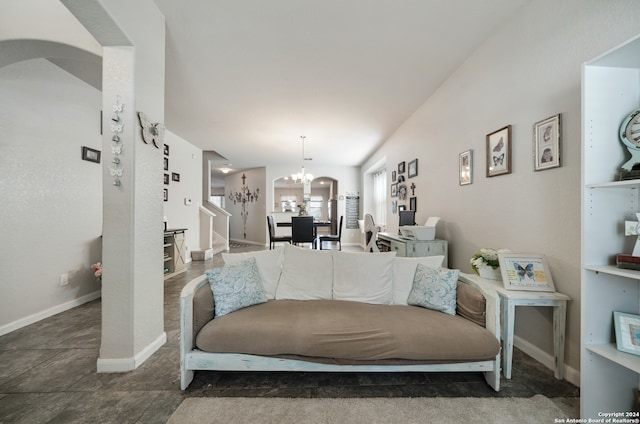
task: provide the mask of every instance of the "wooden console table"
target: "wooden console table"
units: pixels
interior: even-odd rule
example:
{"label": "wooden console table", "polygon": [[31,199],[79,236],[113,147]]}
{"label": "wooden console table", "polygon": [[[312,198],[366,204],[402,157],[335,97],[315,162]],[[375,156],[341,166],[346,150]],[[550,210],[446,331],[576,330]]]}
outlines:
{"label": "wooden console table", "polygon": [[493,286],[500,297],[501,301],[503,351],[503,371],[506,379],[510,379],[512,367],[515,312],[515,306],[544,306],[553,307],[553,328],[555,371],[555,379],[564,379],[564,348],[565,342],[566,308],[567,301],[571,300],[569,296],[558,292],[551,292],[516,290],[509,290],[505,289],[502,281],[485,279],[473,274],[467,274],[459,273],[459,280],[466,282],[473,282]]}

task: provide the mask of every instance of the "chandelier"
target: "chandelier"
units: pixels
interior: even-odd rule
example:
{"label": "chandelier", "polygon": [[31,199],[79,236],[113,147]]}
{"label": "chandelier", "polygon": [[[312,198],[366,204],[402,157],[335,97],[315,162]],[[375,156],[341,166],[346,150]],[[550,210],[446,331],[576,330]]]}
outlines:
{"label": "chandelier", "polygon": [[294,183],[299,184],[303,184],[305,185],[310,183],[313,179],[313,175],[305,173],[305,169],[304,164],[305,160],[310,160],[305,157],[304,152],[304,148],[305,136],[301,136],[302,142],[302,161],[301,172],[292,174],[291,177]]}

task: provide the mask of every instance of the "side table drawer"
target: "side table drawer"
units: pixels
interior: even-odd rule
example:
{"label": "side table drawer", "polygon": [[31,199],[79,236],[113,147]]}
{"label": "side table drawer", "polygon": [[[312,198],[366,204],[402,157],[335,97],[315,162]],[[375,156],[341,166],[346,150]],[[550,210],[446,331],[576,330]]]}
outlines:
{"label": "side table drawer", "polygon": [[390,248],[392,252],[396,252],[396,256],[403,257],[407,256],[406,251],[406,244],[393,241],[391,241],[390,244]]}

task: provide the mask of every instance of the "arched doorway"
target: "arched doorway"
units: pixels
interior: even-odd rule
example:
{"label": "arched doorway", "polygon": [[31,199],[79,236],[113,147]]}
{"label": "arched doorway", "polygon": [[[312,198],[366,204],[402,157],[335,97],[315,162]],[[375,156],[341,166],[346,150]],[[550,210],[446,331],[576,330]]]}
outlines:
{"label": "arched doorway", "polygon": [[278,215],[282,214],[281,220],[290,220],[290,216],[299,214],[300,209],[300,205],[306,203],[307,214],[313,216],[316,220],[325,221],[331,221],[332,225],[329,229],[333,235],[337,229],[337,223],[338,213],[337,209],[338,187],[339,181],[329,176],[322,176],[314,178],[310,185],[310,192],[306,193],[302,184],[293,182],[290,177],[283,177],[275,179],[273,185],[274,213]]}

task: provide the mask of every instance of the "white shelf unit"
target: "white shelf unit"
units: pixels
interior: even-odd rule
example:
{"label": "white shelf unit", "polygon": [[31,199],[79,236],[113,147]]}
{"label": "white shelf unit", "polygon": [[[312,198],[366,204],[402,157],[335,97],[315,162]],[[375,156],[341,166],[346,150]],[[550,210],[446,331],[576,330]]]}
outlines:
{"label": "white shelf unit", "polygon": [[628,113],[640,106],[640,36],[583,65],[582,83],[582,239],[581,326],[582,330],[581,369],[581,418],[598,418],[598,412],[623,412],[632,410],[636,391],[640,385],[640,357],[617,351],[612,312],[619,311],[640,315],[640,272],[615,267],[615,256],[619,253],[631,253],[636,238],[624,236],[624,220],[636,220],[636,213],[640,211],[640,180],[615,181],[620,167],[629,155],[618,138],[619,126]]}

